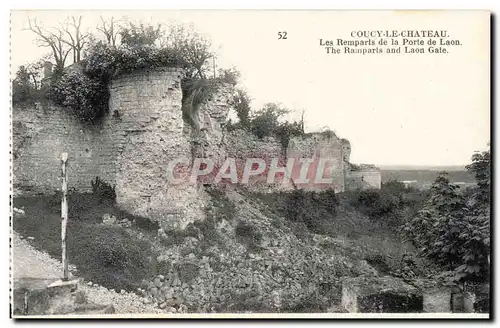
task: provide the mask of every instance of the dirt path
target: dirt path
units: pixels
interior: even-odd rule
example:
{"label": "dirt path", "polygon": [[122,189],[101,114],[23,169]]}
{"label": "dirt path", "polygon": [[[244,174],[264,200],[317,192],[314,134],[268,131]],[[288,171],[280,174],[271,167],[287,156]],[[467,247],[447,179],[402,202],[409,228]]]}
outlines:
{"label": "dirt path", "polygon": [[[30,245],[28,240],[22,238],[18,233],[14,232],[12,242],[13,278],[27,277],[38,278],[58,278],[62,277],[62,266],[61,262],[51,257],[47,254],[36,249]],[[88,301],[100,304],[113,304],[117,313],[125,314],[136,313],[165,313],[157,307],[152,304],[144,304],[141,297],[133,293],[126,293],[122,294],[118,293],[113,290],[109,290],[101,286],[97,287],[90,287],[85,282],[79,285],[79,289],[84,291],[87,296]]]}
{"label": "dirt path", "polygon": [[34,247],[31,246],[27,240],[21,238],[18,233],[14,232],[12,238],[13,274],[14,278],[28,277],[37,278],[58,278],[62,277],[62,265],[58,260],[51,258],[48,254],[37,251]]}

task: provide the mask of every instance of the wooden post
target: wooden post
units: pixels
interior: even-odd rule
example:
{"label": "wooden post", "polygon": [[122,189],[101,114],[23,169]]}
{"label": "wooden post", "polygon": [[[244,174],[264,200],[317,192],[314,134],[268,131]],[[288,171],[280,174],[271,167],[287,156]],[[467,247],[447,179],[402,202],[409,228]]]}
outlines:
{"label": "wooden post", "polygon": [[61,214],[61,232],[62,252],[63,274],[63,280],[66,281],[69,279],[68,270],[68,263],[66,249],[66,233],[68,217],[67,191],[67,173],[66,166],[68,155],[67,153],[62,153],[61,159],[62,167],[62,191]]}

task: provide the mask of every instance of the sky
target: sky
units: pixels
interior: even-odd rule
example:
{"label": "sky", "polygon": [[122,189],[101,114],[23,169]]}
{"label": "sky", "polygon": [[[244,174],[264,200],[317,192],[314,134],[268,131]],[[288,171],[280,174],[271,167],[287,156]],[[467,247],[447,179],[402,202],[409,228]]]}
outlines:
{"label": "sky", "polygon": [[[241,84],[252,98],[252,107],[256,109],[268,102],[275,102],[295,110],[290,119],[299,119],[303,110],[307,132],[313,132],[328,127],[352,143],[351,162],[385,165],[461,165],[468,164],[474,151],[485,149],[490,139],[490,110],[489,17],[487,13],[458,11],[451,12],[315,11],[234,11],[229,10],[183,11],[158,11],[13,11],[11,15],[11,75],[21,65],[38,59],[49,51],[36,45],[34,33],[25,30],[29,17],[36,18],[45,26],[56,26],[70,15],[82,15],[85,28],[95,33],[101,17],[126,18],[133,22],[172,24],[193,24],[196,29],[211,39],[217,54],[217,66],[222,67],[236,67],[242,74]],[[349,39],[352,31],[387,30],[447,30],[452,39],[459,39],[462,45],[450,49],[448,54],[365,55],[355,54],[330,55],[319,44],[319,40]],[[287,31],[287,40],[278,40],[278,32]]]}

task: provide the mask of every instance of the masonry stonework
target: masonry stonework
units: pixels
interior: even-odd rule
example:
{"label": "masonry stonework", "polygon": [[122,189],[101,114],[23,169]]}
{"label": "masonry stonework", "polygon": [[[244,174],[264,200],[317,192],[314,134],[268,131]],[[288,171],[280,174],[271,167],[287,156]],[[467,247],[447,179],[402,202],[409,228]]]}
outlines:
{"label": "masonry stonework", "polygon": [[220,84],[218,89],[208,102],[201,104],[199,110],[196,114],[196,119],[199,126],[199,130],[186,125],[185,129],[189,134],[194,147],[194,156],[204,158],[210,158],[217,165],[221,165],[224,161],[226,157],[227,142],[226,137],[226,131],[225,127],[228,117],[229,111],[233,102],[233,88],[228,85]]}
{"label": "masonry stonework", "polygon": [[69,153],[68,170],[69,179],[68,184],[68,189],[84,192],[91,192],[91,180],[98,176],[104,180],[113,182],[115,173],[115,154],[116,144],[107,138],[103,137],[107,132],[109,127],[103,121],[95,125],[87,125],[80,122],[65,109],[52,106],[40,107],[35,108],[13,109],[12,121],[13,131],[13,185],[15,194],[43,194],[52,193],[61,189],[61,153],[65,152]]}
{"label": "masonry stonework", "polygon": [[198,185],[183,183],[175,184],[168,180],[168,167],[171,162],[180,158],[187,158],[190,164],[191,142],[183,132],[184,123],[181,109],[182,95],[181,84],[182,70],[171,69],[166,71],[143,72],[122,76],[112,81],[110,88],[110,96],[109,107],[114,116],[120,117],[120,121],[117,125],[120,133],[125,133],[127,141],[118,155],[116,181],[117,204],[130,213],[150,218],[158,221],[167,229],[184,228],[188,223],[204,218],[204,207],[207,203],[207,197]]}
{"label": "masonry stonework", "polygon": [[284,165],[284,157],[281,145],[277,139],[273,137],[266,137],[261,139],[246,130],[238,129],[227,133],[227,156],[235,159],[237,167],[239,168],[238,175],[240,179],[247,159],[260,159],[264,161],[266,168],[262,174],[249,177],[249,181],[247,187],[251,190],[255,191],[268,192],[276,191],[284,187],[275,180],[271,183],[267,183],[268,170],[270,167],[273,158],[277,158],[279,167]]}
{"label": "masonry stonework", "polygon": [[[69,155],[68,170],[70,191],[91,192],[91,181],[97,177],[115,187],[118,206],[131,213],[158,221],[166,229],[184,228],[188,223],[205,218],[205,208],[209,203],[209,197],[201,184],[173,183],[168,179],[169,163],[183,157],[186,161],[183,172],[190,172],[195,157],[203,157],[215,160],[218,166],[226,158],[236,158],[239,180],[247,158],[263,159],[267,169],[263,174],[251,178],[247,186],[252,190],[262,192],[285,191],[300,188],[311,190],[334,188],[337,192],[359,188],[380,188],[380,170],[371,166],[358,167],[349,163],[351,146],[348,140],[339,138],[333,133],[312,133],[290,139],[286,150],[278,139],[270,137],[261,139],[244,130],[227,131],[225,125],[232,102],[234,89],[223,84],[207,103],[201,105],[197,116],[199,131],[184,122],[182,115],[182,69],[167,69],[132,73],[115,78],[110,85],[109,112],[95,124],[82,124],[68,109],[51,106],[17,109],[13,109],[13,182],[15,194],[45,194],[60,190],[60,154],[66,151]],[[280,173],[272,184],[267,183],[267,174],[273,158],[277,158],[279,167],[285,166],[288,158],[317,158],[323,157],[329,160],[322,177],[331,177],[334,181],[329,184],[281,184]],[[292,171],[292,180],[297,183],[298,165],[298,161]],[[317,161],[311,165],[310,173],[314,175]]]}
{"label": "masonry stonework", "polygon": [[381,173],[380,169],[374,166],[368,165],[362,165],[356,168],[352,168],[345,173],[346,188],[347,190],[366,189],[381,189]]}
{"label": "masonry stonework", "polygon": [[[289,143],[287,150],[287,159],[291,158],[295,158],[295,165],[292,172],[292,178],[296,187],[300,189],[313,190],[333,188],[337,192],[342,192],[345,190],[344,185],[344,175],[343,148],[341,140],[334,133],[313,133],[298,137],[292,138]],[[300,183],[302,164],[298,162],[300,158],[310,158],[312,162],[309,167],[306,182]],[[320,183],[322,178],[331,180],[331,183]],[[325,159],[329,160],[322,164],[320,159]]]}

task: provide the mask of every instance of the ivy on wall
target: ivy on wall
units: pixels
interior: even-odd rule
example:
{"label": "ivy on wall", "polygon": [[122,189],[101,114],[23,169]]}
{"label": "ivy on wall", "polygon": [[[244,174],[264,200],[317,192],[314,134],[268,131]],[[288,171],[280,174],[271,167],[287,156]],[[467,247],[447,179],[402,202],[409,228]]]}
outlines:
{"label": "ivy on wall", "polygon": [[145,70],[164,67],[182,67],[186,66],[179,54],[169,49],[160,49],[149,46],[143,46],[134,48],[122,47],[113,47],[100,41],[90,46],[88,57],[75,66],[68,69],[51,84],[50,98],[55,103],[71,110],[84,122],[93,122],[107,112],[109,95],[108,85],[111,79],[119,75],[139,70]]}

